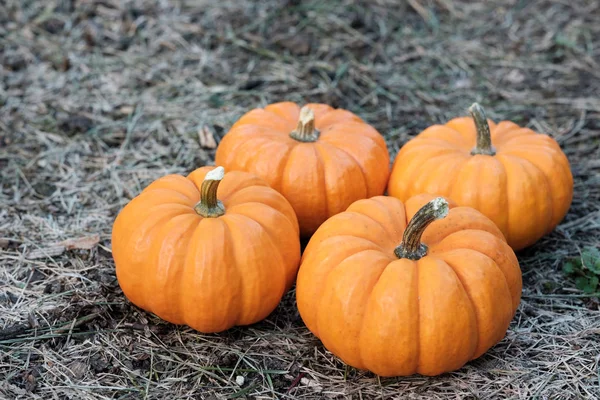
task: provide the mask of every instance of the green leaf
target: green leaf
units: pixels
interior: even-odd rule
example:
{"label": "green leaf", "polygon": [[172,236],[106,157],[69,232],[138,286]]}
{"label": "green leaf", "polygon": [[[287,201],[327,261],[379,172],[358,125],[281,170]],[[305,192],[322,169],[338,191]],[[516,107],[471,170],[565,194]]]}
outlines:
{"label": "green leaf", "polygon": [[581,290],[585,293],[593,293],[595,292],[599,282],[599,278],[596,276],[589,277],[583,276],[581,276],[576,278],[575,283],[577,288]]}
{"label": "green leaf", "polygon": [[597,275],[600,275],[600,261],[599,259],[596,263],[588,265],[588,269],[592,272]]}
{"label": "green leaf", "polygon": [[589,280],[590,285],[591,289],[590,293],[596,292],[596,290],[600,281],[600,278],[597,276],[592,276]]}
{"label": "green leaf", "polygon": [[584,266],[589,270],[596,274],[600,275],[600,249],[592,247],[588,247],[582,251],[581,259]]}
{"label": "green leaf", "polygon": [[569,275],[574,273],[575,271],[575,267],[573,263],[571,262],[566,262],[563,266],[562,270],[565,275]]}
{"label": "green leaf", "polygon": [[224,105],[224,101],[221,97],[219,93],[214,93],[208,98],[208,102],[211,107],[214,108],[219,108],[223,106]]}
{"label": "green leaf", "polygon": [[583,291],[587,288],[588,284],[588,278],[583,276],[582,276],[575,278],[575,284],[578,289]]}

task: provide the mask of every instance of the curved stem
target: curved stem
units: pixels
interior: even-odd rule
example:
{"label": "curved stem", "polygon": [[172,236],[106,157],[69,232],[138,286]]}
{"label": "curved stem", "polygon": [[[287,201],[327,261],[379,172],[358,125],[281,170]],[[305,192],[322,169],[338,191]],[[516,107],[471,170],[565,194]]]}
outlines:
{"label": "curved stem", "polygon": [[478,103],[473,103],[469,109],[469,111],[475,123],[477,131],[477,140],[476,147],[471,152],[472,155],[495,155],[496,152],[491,142],[491,135],[490,130],[484,110]]}
{"label": "curved stem", "polygon": [[315,120],[314,113],[311,109],[306,106],[303,106],[300,111],[299,120],[296,129],[290,133],[290,137],[298,141],[305,142],[314,142],[318,139],[319,135],[319,131],[315,127]]}
{"label": "curved stem", "polygon": [[225,213],[224,205],[217,198],[217,190],[220,183],[224,176],[224,167],[218,167],[207,173],[201,186],[201,193],[200,202],[198,202],[194,208],[196,213],[206,218],[213,218],[221,216]]}
{"label": "curved stem", "polygon": [[405,230],[403,235],[403,239],[399,246],[395,248],[394,253],[399,258],[405,258],[413,260],[418,260],[427,254],[427,246],[421,243],[421,238],[427,226],[436,220],[444,218],[448,214],[449,210],[448,202],[443,197],[439,197],[432,200],[426,204],[413,216]]}

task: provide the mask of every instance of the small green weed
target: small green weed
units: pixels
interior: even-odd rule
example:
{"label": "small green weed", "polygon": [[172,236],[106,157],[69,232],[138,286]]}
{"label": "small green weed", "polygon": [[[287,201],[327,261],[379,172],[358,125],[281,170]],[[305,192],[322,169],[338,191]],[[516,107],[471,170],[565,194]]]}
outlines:
{"label": "small green weed", "polygon": [[586,293],[597,293],[600,280],[600,249],[593,247],[587,247],[582,250],[580,257],[575,257],[566,262],[563,266],[563,273],[568,276],[574,278],[576,287]]}

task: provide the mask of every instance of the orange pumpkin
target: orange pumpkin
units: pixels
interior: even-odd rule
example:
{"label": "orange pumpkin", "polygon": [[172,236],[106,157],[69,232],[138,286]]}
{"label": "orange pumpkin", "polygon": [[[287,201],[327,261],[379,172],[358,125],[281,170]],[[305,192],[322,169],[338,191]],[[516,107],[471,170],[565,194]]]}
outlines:
{"label": "orange pumpkin", "polygon": [[554,229],[567,213],[573,197],[573,180],[568,160],[556,141],[550,137],[519,126],[509,121],[503,121],[497,124],[486,118],[483,110],[476,102],[470,109],[473,119],[466,117],[453,119],[444,125],[435,125],[428,128],[401,148],[394,163],[388,187],[388,194],[404,201],[417,194],[428,193],[449,197],[461,205],[476,208],[496,223],[513,249],[518,250],[530,245]]}
{"label": "orange pumpkin", "polygon": [[478,357],[503,338],[520,301],[522,285],[520,268],[514,253],[495,224],[476,210],[466,207],[456,207],[443,198],[421,195],[410,199],[404,204],[396,198],[380,196],[355,202],[346,211],[329,219],[313,235],[303,255],[296,286],[297,302],[301,317],[309,329],[323,342],[324,346],[352,367],[369,370],[381,376],[436,375],[462,367],[468,361]]}
{"label": "orange pumpkin", "polygon": [[293,102],[282,102],[269,105],[263,109],[254,109],[240,118],[222,140],[216,152],[216,163],[230,170],[240,170],[253,173],[261,177],[290,201],[297,215],[302,236],[309,236],[329,217],[343,211],[355,200],[383,194],[389,175],[389,156],[384,139],[376,130],[349,111],[333,108],[324,104],[308,104],[301,108]]}
{"label": "orange pumpkin", "polygon": [[112,234],[112,249],[118,281],[124,293],[131,302],[169,322],[188,325],[201,332],[219,332],[237,325],[247,325],[262,320],[275,309],[283,295],[294,282],[300,258],[299,228],[293,209],[287,200],[258,177],[244,172],[231,172],[224,174],[223,167],[202,167],[187,176],[169,175],[156,180],[125,206],[116,219]]}

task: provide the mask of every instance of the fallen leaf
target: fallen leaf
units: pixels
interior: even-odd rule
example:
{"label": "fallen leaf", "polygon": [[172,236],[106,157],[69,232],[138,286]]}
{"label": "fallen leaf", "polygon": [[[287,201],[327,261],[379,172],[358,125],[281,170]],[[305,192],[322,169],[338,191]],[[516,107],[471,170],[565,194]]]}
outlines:
{"label": "fallen leaf", "polygon": [[504,80],[511,83],[515,83],[515,84],[523,82],[525,80],[525,76],[521,71],[517,69],[514,69],[504,76]]}
{"label": "fallen leaf", "polygon": [[32,250],[27,255],[27,259],[35,259],[51,257],[57,256],[63,253],[65,250],[64,246],[57,244],[51,244],[49,246]]}
{"label": "fallen leaf", "polygon": [[66,250],[79,249],[93,249],[99,242],[99,235],[93,235],[84,237],[69,239],[58,243],[50,244],[45,247],[30,251],[27,255],[27,259],[35,259],[58,256]]}
{"label": "fallen leaf", "polygon": [[72,361],[68,366],[68,368],[70,372],[72,377],[78,380],[85,376],[85,375],[89,368],[88,365],[80,361]]}
{"label": "fallen leaf", "polygon": [[198,131],[198,135],[200,144],[201,147],[210,149],[214,149],[218,146],[215,140],[212,132],[209,127],[205,125]]}
{"label": "fallen leaf", "polygon": [[312,388],[312,390],[318,391],[322,390],[322,386],[316,381],[315,380],[304,377],[302,379],[301,377],[300,383],[305,386]]}
{"label": "fallen leaf", "polygon": [[134,111],[134,107],[129,105],[123,105],[125,106],[121,106],[118,110],[119,113],[123,115],[129,115],[133,113]]}
{"label": "fallen leaf", "polygon": [[298,55],[305,55],[310,52],[311,44],[310,39],[302,36],[295,35],[290,37],[275,37],[272,41],[276,44],[288,50],[293,54]]}
{"label": "fallen leaf", "polygon": [[90,236],[71,239],[68,239],[58,244],[61,245],[67,250],[76,249],[91,249],[96,246],[99,242],[99,235],[94,235]]}

